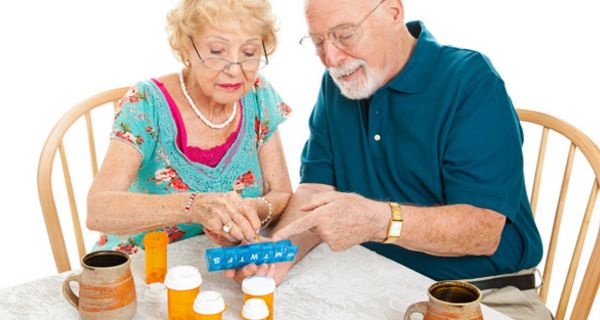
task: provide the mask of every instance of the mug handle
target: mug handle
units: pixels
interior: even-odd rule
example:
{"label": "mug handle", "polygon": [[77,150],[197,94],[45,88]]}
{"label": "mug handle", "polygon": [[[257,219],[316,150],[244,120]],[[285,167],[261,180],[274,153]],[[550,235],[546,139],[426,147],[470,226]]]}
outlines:
{"label": "mug handle", "polygon": [[426,301],[422,301],[413,304],[408,307],[405,312],[404,316],[404,320],[410,320],[410,318],[413,313],[421,313],[424,317],[427,310],[428,302]]}
{"label": "mug handle", "polygon": [[62,293],[66,300],[73,306],[77,309],[78,309],[79,297],[75,295],[70,286],[70,283],[73,281],[80,283],[81,272],[76,274],[72,274],[67,277],[64,281],[62,285]]}

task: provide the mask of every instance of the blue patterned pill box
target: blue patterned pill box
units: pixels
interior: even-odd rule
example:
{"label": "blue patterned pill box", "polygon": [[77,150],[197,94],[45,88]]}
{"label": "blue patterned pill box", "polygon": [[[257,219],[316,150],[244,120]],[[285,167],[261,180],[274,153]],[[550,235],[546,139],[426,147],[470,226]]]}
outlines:
{"label": "blue patterned pill box", "polygon": [[230,247],[217,248],[207,249],[205,253],[205,259],[207,263],[209,272],[230,269],[237,269],[249,264],[269,264],[289,261],[293,261],[298,251],[298,246],[292,245],[290,240],[282,240],[277,242],[263,242]]}

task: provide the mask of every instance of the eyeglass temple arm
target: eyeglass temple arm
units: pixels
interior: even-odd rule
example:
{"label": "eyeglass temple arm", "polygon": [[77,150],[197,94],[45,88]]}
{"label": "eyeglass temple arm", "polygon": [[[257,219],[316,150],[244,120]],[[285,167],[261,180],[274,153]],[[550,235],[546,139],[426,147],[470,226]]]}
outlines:
{"label": "eyeglass temple arm", "polygon": [[260,41],[262,42],[263,53],[264,53],[266,64],[270,63],[269,62],[269,60],[265,45],[264,40]]}
{"label": "eyeglass temple arm", "polygon": [[357,24],[355,28],[357,28],[360,26],[374,13],[386,0],[381,0],[368,14]]}
{"label": "eyeglass temple arm", "polygon": [[194,49],[198,56],[201,61],[204,62],[204,60],[199,53],[199,52],[191,36],[188,36],[192,44]]}

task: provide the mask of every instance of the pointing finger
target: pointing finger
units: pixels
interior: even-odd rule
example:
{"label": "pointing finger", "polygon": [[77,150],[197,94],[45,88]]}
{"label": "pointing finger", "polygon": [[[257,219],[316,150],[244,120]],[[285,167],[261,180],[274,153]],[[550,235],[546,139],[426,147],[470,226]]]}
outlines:
{"label": "pointing finger", "polygon": [[255,209],[247,203],[243,201],[242,206],[243,210],[242,212],[243,214],[247,219],[250,223],[254,231],[255,230],[259,230],[261,225],[260,220]]}
{"label": "pointing finger", "polygon": [[339,197],[340,193],[335,191],[325,192],[319,193],[312,195],[310,199],[307,203],[300,207],[300,210],[305,211],[310,211],[327,204],[335,200]]}
{"label": "pointing finger", "polygon": [[278,241],[283,239],[287,239],[292,236],[298,234],[305,232],[318,225],[320,220],[320,216],[318,211],[314,211],[304,216],[284,227],[277,231],[272,237],[273,241]]}

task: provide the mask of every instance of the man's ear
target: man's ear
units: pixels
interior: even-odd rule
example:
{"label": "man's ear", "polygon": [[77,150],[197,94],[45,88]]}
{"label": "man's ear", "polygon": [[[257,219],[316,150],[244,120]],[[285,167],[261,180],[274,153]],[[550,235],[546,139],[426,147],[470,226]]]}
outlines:
{"label": "man's ear", "polygon": [[404,9],[403,4],[401,0],[387,0],[388,3],[383,5],[386,5],[386,11],[390,13],[392,18],[394,22],[404,25]]}

